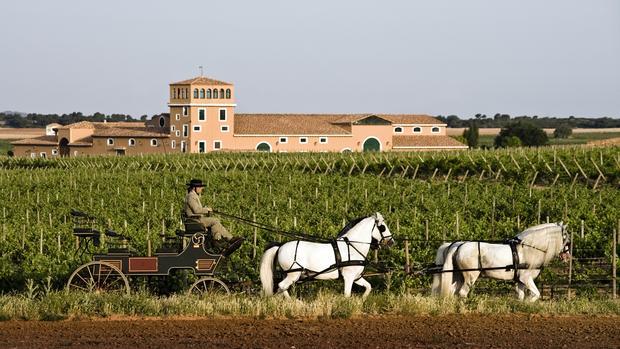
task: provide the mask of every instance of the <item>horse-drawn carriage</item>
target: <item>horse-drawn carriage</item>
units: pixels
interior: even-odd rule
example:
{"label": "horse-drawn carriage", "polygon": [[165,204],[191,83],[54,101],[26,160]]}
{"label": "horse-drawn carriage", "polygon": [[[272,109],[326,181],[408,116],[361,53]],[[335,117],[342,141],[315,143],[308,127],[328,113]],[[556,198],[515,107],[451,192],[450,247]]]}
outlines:
{"label": "horse-drawn carriage", "polygon": [[111,230],[105,230],[103,234],[96,228],[97,219],[89,214],[73,210],[71,214],[74,222],[73,234],[79,239],[80,253],[90,252],[93,247],[99,247],[103,236],[109,240],[107,253],[94,253],[91,261],[77,268],[71,275],[66,286],[68,290],[97,291],[118,291],[130,294],[130,276],[168,276],[172,271],[183,269],[193,271],[198,279],[189,287],[189,292],[194,294],[215,293],[229,294],[229,289],[225,282],[215,276],[217,269],[227,255],[227,251],[217,251],[211,244],[211,239],[208,231],[198,224],[185,223],[185,230],[177,230],[175,236],[161,236],[165,243],[162,247],[156,249],[153,256],[143,256],[137,255],[131,250],[129,245],[130,237],[123,235]]}

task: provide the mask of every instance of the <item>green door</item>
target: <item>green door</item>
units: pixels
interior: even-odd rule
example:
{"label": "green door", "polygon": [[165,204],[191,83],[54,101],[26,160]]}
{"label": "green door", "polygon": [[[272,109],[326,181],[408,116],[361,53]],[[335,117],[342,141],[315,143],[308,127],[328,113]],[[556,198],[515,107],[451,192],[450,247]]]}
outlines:
{"label": "green door", "polygon": [[364,152],[371,151],[380,151],[380,145],[379,141],[375,138],[370,138],[366,140],[363,145],[363,150]]}
{"label": "green door", "polygon": [[257,145],[257,151],[264,152],[271,152],[271,148],[269,144],[265,142],[261,142],[261,143]]}

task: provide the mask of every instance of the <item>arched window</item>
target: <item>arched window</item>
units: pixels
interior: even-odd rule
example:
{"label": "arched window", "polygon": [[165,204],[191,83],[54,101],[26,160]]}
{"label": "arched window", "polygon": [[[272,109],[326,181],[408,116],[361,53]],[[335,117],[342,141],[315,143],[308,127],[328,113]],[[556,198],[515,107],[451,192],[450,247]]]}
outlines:
{"label": "arched window", "polygon": [[172,99],[176,99],[176,89],[173,88],[171,92],[171,97]]}
{"label": "arched window", "polygon": [[402,133],[403,131],[402,127],[395,127],[394,129],[394,133]]}
{"label": "arched window", "polygon": [[161,127],[163,128],[165,125],[165,118],[164,116],[160,116],[159,121],[160,128]]}
{"label": "arched window", "polygon": [[112,138],[108,138],[107,141],[107,145],[109,146],[113,146],[114,144],[114,139]]}
{"label": "arched window", "polygon": [[225,94],[224,89],[220,89],[220,98],[222,98],[222,100],[225,96]]}
{"label": "arched window", "polygon": [[150,142],[151,146],[155,147],[159,144],[158,143],[157,139],[151,139]]}
{"label": "arched window", "polygon": [[203,99],[205,98],[205,91],[206,90],[202,89],[200,91],[200,98]]}
{"label": "arched window", "polygon": [[198,99],[197,98],[199,97],[199,93],[198,89],[194,89],[194,98]]}
{"label": "arched window", "polygon": [[135,146],[135,139],[131,138],[128,140],[128,146]]}
{"label": "arched window", "polygon": [[226,99],[230,99],[231,97],[231,91],[230,89],[226,89]]}
{"label": "arched window", "polygon": [[431,130],[432,133],[438,133],[440,132],[440,128],[438,127],[433,127]]}
{"label": "arched window", "polygon": [[218,95],[218,91],[219,90],[215,89],[213,91],[213,98],[215,99],[219,98]]}
{"label": "arched window", "polygon": [[181,94],[180,90],[181,92],[180,88],[177,88],[176,96],[177,98],[181,98]]}
{"label": "arched window", "polygon": [[207,89],[206,92],[206,97],[207,99],[211,99],[212,97],[211,89]]}
{"label": "arched window", "polygon": [[271,147],[269,143],[265,142],[262,142],[257,145],[256,150],[260,152],[271,152]]}
{"label": "arched window", "polygon": [[419,127],[414,127],[413,129],[413,133],[421,133],[421,128]]}

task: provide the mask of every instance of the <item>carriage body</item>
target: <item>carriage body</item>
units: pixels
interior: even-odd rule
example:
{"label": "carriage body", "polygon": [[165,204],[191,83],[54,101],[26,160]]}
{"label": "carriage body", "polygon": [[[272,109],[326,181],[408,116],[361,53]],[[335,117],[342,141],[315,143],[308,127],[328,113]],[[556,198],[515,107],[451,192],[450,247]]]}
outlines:
{"label": "carriage body", "polygon": [[[91,261],[77,268],[70,277],[67,284],[67,289],[72,290],[97,291],[119,291],[129,293],[129,276],[168,276],[175,270],[191,270],[199,279],[190,287],[189,292],[201,294],[207,292],[229,293],[228,287],[224,282],[214,276],[218,267],[224,259],[224,255],[210,251],[210,239],[209,232],[202,229],[198,230],[194,227],[185,231],[179,230],[174,237],[161,236],[168,243],[155,251],[154,255],[138,255],[132,252],[128,246],[129,237],[123,235],[107,229],[104,234],[112,239],[106,253],[94,253]],[[90,250],[92,246],[99,247],[101,240],[101,233],[94,228],[94,218],[82,212],[72,211],[75,225],[74,234],[81,242],[79,250],[83,253]]]}

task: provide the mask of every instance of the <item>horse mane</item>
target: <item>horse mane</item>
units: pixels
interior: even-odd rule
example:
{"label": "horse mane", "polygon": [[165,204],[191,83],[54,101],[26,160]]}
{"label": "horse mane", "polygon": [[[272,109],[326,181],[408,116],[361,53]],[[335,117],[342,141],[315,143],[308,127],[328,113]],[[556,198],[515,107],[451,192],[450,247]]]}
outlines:
{"label": "horse mane", "polygon": [[522,243],[522,254],[531,266],[544,265],[551,261],[560,251],[563,243],[562,230],[562,225],[555,223],[547,223],[528,228],[516,236]]}
{"label": "horse mane", "polygon": [[338,234],[337,237],[340,238],[356,225],[364,219],[369,217],[367,216],[363,216],[354,219],[348,222],[341,230]]}

